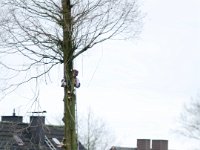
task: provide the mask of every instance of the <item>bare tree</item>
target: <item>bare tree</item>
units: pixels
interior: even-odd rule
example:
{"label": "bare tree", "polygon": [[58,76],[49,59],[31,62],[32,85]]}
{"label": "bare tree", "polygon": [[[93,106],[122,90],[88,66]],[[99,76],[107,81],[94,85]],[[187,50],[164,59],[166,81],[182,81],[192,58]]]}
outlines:
{"label": "bare tree", "polygon": [[180,133],[180,134],[193,139],[200,140],[200,108],[200,98],[199,95],[196,99],[192,99],[190,104],[184,106],[184,110],[181,115],[180,119],[180,123],[181,125],[179,129],[178,128],[178,133]]}
{"label": "bare tree", "polygon": [[[74,83],[76,82],[73,71],[74,69],[73,63],[74,59],[87,50],[104,41],[115,37],[122,38],[133,36],[137,33],[139,22],[140,21],[138,8],[136,4],[136,0],[60,0],[5,0],[0,2],[1,7],[0,34],[0,66],[3,71],[1,79],[2,77],[5,86],[1,87],[6,95],[22,85],[37,81],[43,77],[48,81],[47,78],[52,69],[59,64],[63,64],[63,77],[66,84],[64,88],[64,114],[65,130],[64,147],[68,150],[75,150],[77,145],[75,127],[75,107],[76,99]],[[13,61],[15,65],[11,65],[9,60]],[[20,59],[17,62],[16,58]]]}
{"label": "bare tree", "polygon": [[88,111],[87,116],[81,116],[81,119],[79,125],[79,139],[84,146],[87,150],[105,150],[109,149],[109,146],[115,141],[112,132],[105,123],[102,119],[95,117],[93,113],[90,111]]}

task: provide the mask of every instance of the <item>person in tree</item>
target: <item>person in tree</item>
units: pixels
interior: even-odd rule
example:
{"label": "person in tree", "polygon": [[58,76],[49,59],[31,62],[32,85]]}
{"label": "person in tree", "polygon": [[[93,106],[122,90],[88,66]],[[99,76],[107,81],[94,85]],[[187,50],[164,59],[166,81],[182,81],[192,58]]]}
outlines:
{"label": "person in tree", "polygon": [[[72,70],[74,79],[73,81],[74,83],[74,87],[79,88],[80,86],[80,82],[78,78],[77,79],[78,73],[78,71],[76,70]],[[62,79],[61,82],[61,87],[63,87],[67,86],[68,82],[64,79]]]}

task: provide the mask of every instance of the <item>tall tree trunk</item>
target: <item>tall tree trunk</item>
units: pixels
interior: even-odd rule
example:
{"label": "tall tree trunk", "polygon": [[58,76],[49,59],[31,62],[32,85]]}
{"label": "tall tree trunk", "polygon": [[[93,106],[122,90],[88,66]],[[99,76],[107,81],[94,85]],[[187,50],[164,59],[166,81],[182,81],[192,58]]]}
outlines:
{"label": "tall tree trunk", "polygon": [[75,109],[76,99],[74,87],[73,65],[72,58],[73,54],[72,43],[72,29],[71,24],[72,26],[71,15],[71,9],[70,0],[62,0],[63,14],[63,43],[64,63],[64,78],[67,84],[64,89],[64,121],[65,125],[64,136],[64,145],[66,150],[77,150],[77,141],[76,134],[75,121],[76,123]]}

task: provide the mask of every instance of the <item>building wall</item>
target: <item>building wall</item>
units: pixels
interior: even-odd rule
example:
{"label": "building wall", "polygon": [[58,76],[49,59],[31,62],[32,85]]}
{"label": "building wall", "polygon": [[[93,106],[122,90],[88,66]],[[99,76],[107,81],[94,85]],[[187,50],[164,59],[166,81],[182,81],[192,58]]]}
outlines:
{"label": "building wall", "polygon": [[150,144],[151,140],[149,139],[138,139],[137,142],[137,150],[150,150]]}
{"label": "building wall", "polygon": [[152,150],[168,150],[168,141],[166,140],[152,140]]}
{"label": "building wall", "polygon": [[168,140],[152,140],[152,149],[151,146],[151,140],[149,139],[137,139],[137,150],[168,150]]}

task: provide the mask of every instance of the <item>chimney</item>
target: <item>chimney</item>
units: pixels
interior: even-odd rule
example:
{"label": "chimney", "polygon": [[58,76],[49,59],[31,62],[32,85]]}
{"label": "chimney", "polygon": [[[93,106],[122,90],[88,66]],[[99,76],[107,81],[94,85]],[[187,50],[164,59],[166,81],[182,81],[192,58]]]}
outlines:
{"label": "chimney", "polygon": [[31,138],[31,142],[33,142],[35,144],[39,144],[43,145],[44,143],[44,139],[45,139],[44,135],[44,131],[43,127],[45,124],[45,116],[30,116],[30,128]]}
{"label": "chimney", "polygon": [[137,150],[150,150],[150,139],[137,139]]}
{"label": "chimney", "polygon": [[3,116],[1,117],[1,121],[8,122],[18,123],[22,123],[23,121],[23,117],[21,116],[16,116],[15,112],[15,108],[13,111],[13,115],[11,116]]}
{"label": "chimney", "polygon": [[168,140],[152,140],[152,150],[168,150]]}

